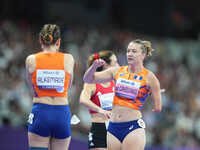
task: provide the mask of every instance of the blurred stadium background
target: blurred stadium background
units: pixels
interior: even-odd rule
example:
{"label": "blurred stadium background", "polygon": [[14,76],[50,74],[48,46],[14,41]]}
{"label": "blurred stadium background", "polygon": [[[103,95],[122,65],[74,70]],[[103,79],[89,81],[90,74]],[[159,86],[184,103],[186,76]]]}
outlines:
{"label": "blurred stadium background", "polygon": [[24,0],[1,0],[0,3],[0,150],[28,150],[27,131],[27,117],[31,110],[32,103],[27,84],[25,81],[25,70],[24,63],[27,55],[40,51],[40,46],[38,40],[38,34],[43,24],[50,23],[58,24],[61,28],[62,34],[62,40],[61,51],[70,53],[74,56],[76,63],[73,86],[70,92],[71,96],[69,97],[72,114],[76,114],[81,120],[80,124],[72,126],[72,142],[70,146],[70,150],[87,150],[87,134],[89,130],[90,122],[90,117],[86,109],[79,104],[79,98],[83,83],[82,77],[87,67],[87,59],[89,55],[103,49],[109,49],[114,51],[118,57],[120,65],[126,65],[126,60],[125,53],[127,44],[130,40],[138,38],[151,41],[155,50],[152,57],[146,60],[146,66],[156,74],[161,83],[161,87],[166,89],[166,92],[162,94],[163,104],[163,111],[159,114],[151,113],[152,103],[151,97],[147,101],[143,112],[147,127],[147,141],[146,150],[195,150],[200,149],[200,52],[200,10],[197,1],[192,0],[188,1],[184,0],[155,0],[151,1],[147,0],[136,1],[132,0],[44,0],[34,0],[30,1]]}

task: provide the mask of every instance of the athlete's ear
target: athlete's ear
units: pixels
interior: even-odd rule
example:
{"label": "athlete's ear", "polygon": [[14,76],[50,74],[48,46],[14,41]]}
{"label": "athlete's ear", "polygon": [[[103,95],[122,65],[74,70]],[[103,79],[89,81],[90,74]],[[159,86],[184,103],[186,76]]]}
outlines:
{"label": "athlete's ear", "polygon": [[42,40],[40,38],[40,43],[42,46]]}
{"label": "athlete's ear", "polygon": [[146,53],[142,53],[142,59],[144,60],[147,55]]}
{"label": "athlete's ear", "polygon": [[56,46],[60,46],[60,43],[61,39],[59,38],[56,42]]}

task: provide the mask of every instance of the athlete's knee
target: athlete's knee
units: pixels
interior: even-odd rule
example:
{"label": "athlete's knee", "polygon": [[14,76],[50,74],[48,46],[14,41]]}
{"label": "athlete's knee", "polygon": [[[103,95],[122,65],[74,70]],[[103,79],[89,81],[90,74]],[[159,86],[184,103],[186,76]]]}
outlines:
{"label": "athlete's knee", "polygon": [[48,148],[38,147],[29,147],[29,150],[48,150]]}

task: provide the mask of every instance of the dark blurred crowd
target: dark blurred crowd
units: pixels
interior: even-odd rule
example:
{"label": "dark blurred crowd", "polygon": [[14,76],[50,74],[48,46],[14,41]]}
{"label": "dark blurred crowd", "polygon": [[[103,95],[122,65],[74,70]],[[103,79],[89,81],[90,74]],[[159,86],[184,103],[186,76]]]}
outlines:
{"label": "dark blurred crowd", "polygon": [[[72,114],[76,114],[81,120],[80,124],[72,126],[72,132],[84,135],[87,139],[87,134],[90,124],[90,117],[87,109],[79,105],[79,98],[83,83],[83,75],[87,67],[87,60],[89,55],[100,50],[113,50],[118,57],[120,65],[126,65],[126,48],[129,41],[138,38],[144,40],[148,40],[152,42],[152,46],[155,50],[152,56],[146,59],[145,66],[154,72],[160,80],[161,88],[166,90],[162,95],[163,105],[163,109],[161,113],[154,113],[150,110],[154,107],[151,97],[146,102],[143,111],[143,116],[147,126],[147,146],[182,147],[200,147],[200,71],[200,55],[199,51],[200,47],[200,42],[187,39],[178,40],[176,39],[163,39],[140,34],[108,26],[104,27],[100,26],[72,26],[63,24],[62,28],[62,40],[61,51],[71,53],[74,57],[76,63],[75,68],[75,72],[73,84],[69,97]],[[0,126],[21,126],[26,127],[28,114],[31,110],[32,103],[28,86],[25,79],[25,59],[29,54],[41,51],[39,44],[38,33],[41,27],[34,27],[30,25],[25,21],[13,22],[9,20],[4,20],[0,22],[0,112]]]}

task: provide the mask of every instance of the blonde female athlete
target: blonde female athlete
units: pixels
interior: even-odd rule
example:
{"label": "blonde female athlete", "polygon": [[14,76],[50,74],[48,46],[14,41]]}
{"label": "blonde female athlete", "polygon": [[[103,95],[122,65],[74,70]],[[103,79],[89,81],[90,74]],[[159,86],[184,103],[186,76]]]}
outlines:
{"label": "blonde female athlete", "polygon": [[48,146],[52,150],[67,150],[70,142],[71,136],[71,129],[70,124],[71,114],[69,109],[67,95],[68,97],[68,90],[72,82],[73,75],[74,61],[72,55],[64,53],[59,52],[60,42],[60,30],[58,25],[47,24],[43,26],[40,32],[39,37],[42,50],[41,52],[34,54],[28,56],[26,60],[26,68],[30,86],[34,93],[33,100],[33,104],[32,111],[29,116],[28,124],[28,128],[29,150],[48,150]]}
{"label": "blonde female athlete", "polygon": [[[88,143],[88,148],[91,150],[106,150],[107,146],[107,142],[106,138],[107,134],[106,123],[107,122],[111,115],[112,104],[114,95],[114,81],[109,81],[109,82],[101,84],[84,84],[84,87],[81,93],[80,99],[80,103],[90,109],[89,112],[91,116],[92,123],[89,134]],[[105,61],[105,64],[97,69],[97,71],[100,71],[105,70],[111,67],[118,66],[119,66],[117,62],[117,58],[113,52],[108,50],[104,50],[94,54],[90,56],[88,61],[88,65],[91,66],[94,61],[98,59],[101,59]]]}
{"label": "blonde female athlete", "polygon": [[101,83],[110,81],[114,79],[115,81],[115,94],[113,104],[112,113],[108,129],[107,138],[107,142],[108,150],[131,150],[129,149],[138,150],[143,150],[145,146],[146,139],[145,134],[145,124],[142,118],[141,110],[144,104],[145,100],[151,93],[154,101],[154,112],[160,112],[162,107],[160,87],[160,83],[154,74],[149,70],[144,67],[143,62],[146,56],[151,55],[152,48],[151,47],[151,43],[147,41],[135,40],[130,42],[127,49],[127,56],[128,66],[117,67],[113,67],[101,72],[96,72],[96,69],[101,66],[105,63],[103,60],[99,59],[95,61],[92,65],[86,72],[84,76],[84,81],[88,83]]}

